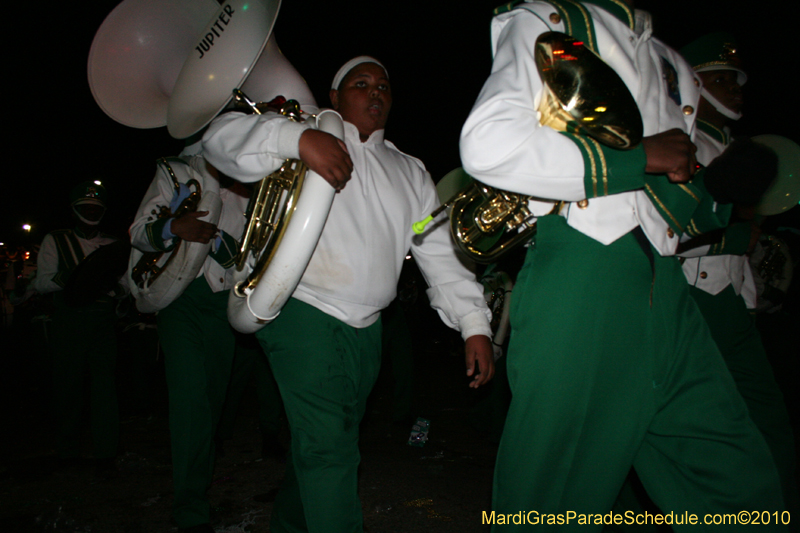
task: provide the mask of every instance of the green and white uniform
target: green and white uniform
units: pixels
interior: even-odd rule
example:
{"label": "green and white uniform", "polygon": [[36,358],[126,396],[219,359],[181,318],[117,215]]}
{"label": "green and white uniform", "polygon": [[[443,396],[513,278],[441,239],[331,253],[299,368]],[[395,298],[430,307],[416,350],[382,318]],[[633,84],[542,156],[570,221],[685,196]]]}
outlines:
{"label": "green and white uniform", "polygon": [[[169,418],[172,454],[174,494],[173,516],[180,528],[209,523],[209,504],[205,494],[211,482],[214,462],[214,437],[225,397],[233,360],[235,342],[234,333],[227,320],[228,291],[232,286],[232,270],[236,245],[230,235],[241,235],[245,221],[246,199],[226,189],[219,189],[223,207],[217,227],[221,230],[219,241],[206,259],[197,277],[179,297],[157,314],[158,334],[164,352],[169,399]],[[173,200],[174,188],[168,174],[160,170],[151,184],[139,208],[137,217],[130,229],[132,245],[144,252],[171,250],[175,244],[169,234],[164,234],[165,219],[158,219],[156,214]],[[208,175],[202,155],[186,158],[187,163],[208,180],[216,179]],[[184,163],[170,161],[171,165]]]}
{"label": "green and white uniform", "polygon": [[[765,351],[751,311],[756,307],[756,290],[746,251],[750,241],[751,223],[732,224],[727,228],[720,242],[692,249],[685,253],[682,267],[690,286],[690,292],[707,323],[724,360],[747,406],[750,416],[761,432],[770,448],[780,476],[786,506],[794,514],[800,510],[796,477],[796,464],[794,438],[787,408]],[[698,161],[706,165],[723,152],[730,140],[728,128],[721,130],[699,119],[695,139]]]}
{"label": "green and white uniform", "polygon": [[46,235],[39,249],[37,275],[32,284],[39,294],[54,293],[55,310],[53,315],[51,343],[53,359],[54,403],[57,426],[56,444],[61,458],[76,458],[80,456],[81,416],[87,372],[90,389],[90,411],[94,457],[101,460],[116,457],[119,437],[119,419],[115,379],[117,348],[115,329],[117,320],[115,299],[109,294],[84,307],[70,307],[66,304],[63,290],[71,273],[84,258],[99,248],[117,242],[115,238],[99,232],[89,239],[78,228],[71,230],[59,230]]}
{"label": "green and white uniform", "polygon": [[[692,134],[700,81],[677,53],[653,37],[649,16],[614,0],[586,2],[531,2],[498,14],[492,22],[494,66],[462,131],[461,154],[465,170],[479,180],[501,189],[568,202],[557,214],[547,216],[554,203],[531,200],[530,207],[538,219],[538,232],[515,285],[511,313],[512,333],[507,361],[512,400],[496,464],[493,506],[497,516],[523,512],[608,514],[632,465],[652,497],[664,512],[684,513],[737,512],[744,508],[783,509],[777,475],[766,444],[752,421],[686,285],[679,262],[673,256],[679,237],[724,226],[730,210],[714,204],[698,177],[689,184],[670,184],[666,177],[645,174],[646,158],[643,146],[625,152],[607,148],[588,138],[559,132],[540,125],[536,102],[543,88],[532,54],[538,36],[550,30],[575,34],[582,21],[590,21],[587,35],[581,36],[624,81],[641,111],[645,137],[676,128]],[[588,530],[575,519],[563,528]]]}
{"label": "green and white uniform", "polygon": [[[378,375],[381,351],[380,312],[394,299],[403,261],[410,249],[430,286],[428,293],[432,305],[446,324],[461,331],[463,338],[478,334],[490,336],[489,313],[474,275],[460,263],[445,223],[419,236],[414,236],[411,224],[426,217],[439,204],[435,187],[422,162],[399,151],[378,129],[363,143],[355,126],[345,121],[345,142],[354,167],[350,182],[335,198],[317,247],[294,294],[277,318],[256,334],[267,354],[282,396],[292,436],[285,481],[272,513],[271,531],[351,533],[362,532],[362,512],[357,492],[358,430],[367,397]],[[206,156],[223,173],[250,182],[276,169],[285,157],[298,158],[298,138],[307,127],[274,115],[246,116],[230,112],[213,121],[203,139]]]}

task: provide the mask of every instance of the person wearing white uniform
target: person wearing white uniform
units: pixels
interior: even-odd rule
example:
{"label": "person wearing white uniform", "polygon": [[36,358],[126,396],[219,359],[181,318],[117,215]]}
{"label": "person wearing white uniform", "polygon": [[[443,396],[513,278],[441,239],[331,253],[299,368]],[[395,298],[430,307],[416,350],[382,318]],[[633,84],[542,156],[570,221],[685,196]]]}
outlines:
{"label": "person wearing white uniform", "polygon": [[445,224],[414,238],[411,224],[427,216],[438,204],[435,188],[421,161],[402,153],[384,137],[384,127],[392,104],[391,87],[385,70],[376,59],[363,56],[346,63],[337,73],[330,93],[333,106],[344,118],[345,141],[276,115],[246,116],[231,112],[214,120],[203,138],[203,149],[210,163],[224,173],[242,181],[254,181],[277,169],[285,158],[300,158],[338,190],[320,240],[296,291],[277,318],[256,334],[268,356],[283,399],[292,437],[284,483],[274,506],[271,531],[362,532],[362,514],[357,492],[358,430],[367,397],[379,372],[381,341],[380,311],[394,299],[403,259],[410,249],[430,285],[428,293],[432,304],[447,325],[459,329],[466,341],[467,374],[475,377],[470,386],[476,387],[491,379],[493,369],[488,310],[480,288],[471,272],[460,263]]}
{"label": "person wearing white uniform", "polygon": [[[784,399],[773,373],[752,314],[756,306],[756,289],[747,254],[751,252],[759,232],[749,220],[729,225],[714,242],[691,248],[684,252],[683,271],[691,286],[690,293],[700,309],[753,420],[769,445],[780,476],[786,506],[793,516],[800,514],[800,499],[797,486],[794,436]],[[744,101],[742,87],[747,78],[742,68],[737,45],[731,34],[720,32],[703,36],[679,50],[704,83],[698,112],[696,142],[698,162],[707,166],[731,144],[731,134],[728,124],[741,118]],[[750,207],[757,202],[758,197],[749,199],[749,206],[735,205],[735,211],[752,216]]]}
{"label": "person wearing white uniform", "polygon": [[[189,212],[177,218],[156,216],[165,206],[174,210],[188,194],[188,189],[176,194],[171,178],[162,164],[140,205],[136,218],[130,230],[132,245],[144,252],[170,252],[180,239],[190,242],[215,241],[196,278],[177,299],[157,314],[159,340],[165,354],[165,365],[169,399],[169,418],[174,490],[173,517],[181,531],[195,533],[213,532],[210,523],[210,507],[206,494],[212,479],[215,453],[214,438],[224,403],[233,362],[235,338],[227,318],[228,291],[232,288],[234,257],[238,247],[233,236],[240,236],[244,228],[247,193],[241,184],[229,179],[227,184],[221,181],[219,192],[223,207],[217,225],[200,220],[207,212]],[[201,155],[187,155],[181,158],[168,158],[167,165],[188,165],[203,176],[205,181],[220,179],[214,169],[209,169]]]}
{"label": "person wearing white uniform", "polygon": [[[496,463],[491,522],[496,530],[528,527],[538,521],[566,529],[601,530],[600,516],[609,513],[630,468],[634,466],[655,503],[685,524],[686,513],[737,512],[744,508],[783,509],[776,471],[766,444],[751,420],[693,300],[674,254],[681,234],[721,227],[730,210],[715,203],[706,192],[709,176],[691,179],[696,165],[691,137],[699,95],[699,80],[678,54],[653,37],[650,16],[619,0],[594,0],[590,2],[513,2],[498,11],[492,22],[493,68],[461,132],[461,155],[464,169],[478,180],[501,189],[566,203],[551,214],[556,202],[535,200],[528,205],[538,218],[537,232],[515,286],[507,367],[513,396]],[[537,109],[543,86],[533,55],[538,37],[548,31],[567,32],[594,52],[619,75],[633,97],[643,118],[644,140],[635,148],[623,151],[601,145],[592,138],[542,127]]]}

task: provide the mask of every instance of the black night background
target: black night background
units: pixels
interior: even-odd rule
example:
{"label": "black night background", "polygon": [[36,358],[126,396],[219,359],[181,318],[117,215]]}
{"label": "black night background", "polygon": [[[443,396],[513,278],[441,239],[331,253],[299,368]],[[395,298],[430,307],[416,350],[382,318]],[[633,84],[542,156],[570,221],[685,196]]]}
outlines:
{"label": "black night background", "polygon": [[[110,208],[105,220],[108,233],[124,235],[141,198],[154,173],[156,158],[179,153],[182,143],[170,138],[165,128],[138,130],[122,126],[105,115],[93,100],[87,81],[86,63],[93,36],[107,14],[117,5],[116,0],[96,0],[82,4],[59,2],[24,8],[28,16],[15,19],[25,30],[6,37],[7,129],[6,171],[3,183],[4,207],[0,216],[0,241],[10,246],[38,244],[47,232],[70,224],[67,197],[72,186],[85,179],[101,179],[109,190]],[[284,0],[274,31],[282,51],[306,79],[321,106],[328,105],[327,93],[333,74],[348,58],[365,53],[378,57],[386,64],[393,84],[394,104],[386,135],[402,150],[424,160],[435,181],[459,165],[458,134],[490,68],[489,21],[497,0],[411,2],[325,2]],[[735,34],[750,77],[745,87],[746,112],[734,133],[739,135],[778,134],[797,140],[796,81],[791,81],[797,68],[794,19],[788,16],[786,1],[744,9],[718,0],[705,2],[641,0],[636,6],[654,14],[655,35],[677,49],[706,32],[726,30]],[[22,232],[21,225],[32,224],[30,233]]]}
{"label": "black night background", "polygon": [[[83,181],[100,179],[108,190],[108,208],[102,230],[123,239],[155,171],[157,158],[179,154],[184,142],[169,137],[166,127],[146,131],[123,126],[105,115],[93,99],[87,78],[87,59],[94,34],[120,0],[90,0],[86,2],[9,3],[5,9],[6,144],[0,215],[0,258],[9,273],[20,274],[23,262],[8,258],[18,250],[33,250],[49,232],[74,226],[68,199],[71,188]],[[134,533],[178,531],[170,516],[173,490],[164,359],[151,314],[119,321],[116,376],[121,418],[120,450],[115,463],[117,478],[100,478],[83,463],[63,466],[54,452],[52,371],[45,297],[10,319],[4,314],[0,345],[0,531],[84,531]],[[345,60],[367,53],[384,62],[392,83],[393,105],[385,136],[402,151],[422,159],[436,182],[459,164],[458,134],[491,68],[490,25],[492,10],[504,0],[375,1],[284,0],[273,32],[283,53],[304,77],[321,107],[327,106],[331,79]],[[358,484],[367,531],[461,533],[489,531],[480,521],[480,512],[489,509],[497,444],[492,435],[501,431],[505,415],[486,408],[487,397],[507,406],[511,394],[507,384],[469,390],[463,367],[463,344],[458,333],[443,326],[425,300],[421,279],[401,278],[401,288],[419,295],[408,321],[409,344],[413,344],[413,415],[431,418],[431,439],[424,448],[408,446],[409,425],[391,421],[393,376],[389,365],[382,367],[360,434],[361,466]],[[734,137],[776,134],[798,141],[797,20],[789,14],[789,0],[744,4],[720,0],[636,0],[636,6],[653,14],[655,36],[677,49],[711,31],[733,32],[749,78],[744,88],[744,117],[735,125]],[[227,456],[217,456],[210,496],[213,523],[219,533],[268,532],[269,514],[285,469],[279,459],[263,457],[255,384],[251,383],[240,410],[236,438],[227,440]],[[800,436],[800,361],[797,357],[798,269],[795,261],[791,310],[757,316],[760,333],[790,414],[795,434]],[[765,225],[788,226],[799,243],[800,207],[784,216],[768,218]]]}

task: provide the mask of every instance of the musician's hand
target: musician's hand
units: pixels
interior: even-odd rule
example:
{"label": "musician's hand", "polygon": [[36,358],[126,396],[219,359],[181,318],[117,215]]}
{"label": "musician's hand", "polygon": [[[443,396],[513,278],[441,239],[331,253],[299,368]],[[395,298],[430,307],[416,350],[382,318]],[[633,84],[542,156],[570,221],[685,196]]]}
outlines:
{"label": "musician's hand", "polygon": [[199,218],[207,215],[209,211],[203,211],[199,212],[190,212],[172,220],[171,227],[171,232],[176,236],[186,241],[193,242],[207,243],[217,234],[217,226],[208,222],[199,220]]}
{"label": "musician's hand", "polygon": [[686,133],[678,129],[672,129],[643,139],[642,143],[647,157],[646,173],[666,174],[671,183],[684,183],[689,181],[696,171],[697,161],[695,155],[697,149]]}
{"label": "musician's hand", "polygon": [[334,136],[319,130],[308,129],[301,135],[299,145],[299,152],[301,160],[312,170],[320,175],[338,191],[342,190],[349,179],[353,169],[353,164],[347,151],[345,143]]}
{"label": "musician's hand", "polygon": [[495,370],[494,365],[493,351],[490,338],[484,335],[474,335],[466,339],[465,348],[465,357],[467,372],[467,376],[474,376],[474,379],[470,382],[469,387],[476,388],[487,383],[492,379]]}

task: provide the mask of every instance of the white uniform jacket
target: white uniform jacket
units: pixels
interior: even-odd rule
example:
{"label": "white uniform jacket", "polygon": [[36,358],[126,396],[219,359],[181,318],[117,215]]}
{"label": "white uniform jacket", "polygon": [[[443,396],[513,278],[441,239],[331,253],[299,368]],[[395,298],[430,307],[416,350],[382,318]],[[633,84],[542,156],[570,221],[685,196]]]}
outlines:
{"label": "white uniform jacket", "polygon": [[[756,288],[748,257],[744,255],[712,255],[711,245],[705,245],[690,250],[680,255],[685,257],[682,268],[690,284],[712,295],[718,294],[729,285],[733,286],[734,291],[744,299],[748,308],[753,310],[756,306]],[[705,129],[713,129],[711,125],[706,126],[704,122],[698,121],[699,126],[697,130],[694,141],[698,149],[696,154],[698,162],[706,166],[725,150],[730,138],[728,130],[707,133]]]}
{"label": "white uniform jacket", "polygon": [[[38,293],[43,294],[63,290],[65,286],[65,280],[58,274],[64,274],[59,269],[59,259],[58,246],[52,234],[47,234],[41,244],[37,259],[37,274],[31,284]],[[74,236],[80,246],[80,250],[73,250],[71,240],[67,239],[63,240],[68,248],[63,252],[71,258],[71,262],[77,264],[100,247],[114,243],[117,239],[103,233],[99,233],[91,239],[86,239],[78,231],[67,230]]]}
{"label": "white uniform jacket", "polygon": [[[131,242],[133,246],[144,252],[169,250],[173,244],[172,239],[161,240],[161,224],[157,224],[157,214],[162,206],[169,206],[175,193],[172,180],[160,166],[139,207],[135,221],[130,228]],[[247,207],[247,199],[226,189],[220,189],[219,194],[222,201],[222,210],[217,227],[234,239],[240,239],[246,220],[244,215]],[[197,277],[204,276],[213,292],[232,289],[233,284],[233,269],[229,262],[224,266],[209,255],[206,259]],[[215,180],[206,170],[205,161],[201,155],[182,157],[193,169],[202,174],[204,180]],[[231,246],[229,241],[223,240],[220,246]]]}
{"label": "white uniform jacket", "polygon": [[[384,130],[375,131],[363,144],[354,125],[345,122],[345,140],[354,168],[351,179],[343,190],[335,196],[330,213],[313,256],[293,296],[356,328],[367,327],[378,319],[380,311],[394,299],[403,261],[410,249],[430,287],[428,293],[431,303],[446,324],[461,331],[464,338],[477,334],[491,336],[490,313],[484,301],[482,289],[471,272],[460,261],[443,218],[421,236],[414,236],[411,224],[426,217],[439,203],[433,182],[420,161],[399,151],[391,142],[384,140]],[[285,158],[297,158],[299,137],[307,126],[290,122],[278,115],[247,116],[229,112],[213,121],[203,140],[203,150],[210,163],[226,174],[244,181],[255,181],[277,169]]]}
{"label": "white uniform jacket", "polygon": [[[561,211],[569,225],[596,240],[607,245],[640,225],[660,255],[673,255],[678,242],[678,235],[669,227],[644,190],[646,158],[642,146],[628,152],[604,148],[588,137],[566,136],[540,124],[537,109],[543,86],[535,64],[533,53],[538,36],[547,31],[565,32],[565,25],[551,3],[530,1],[495,17],[492,22],[492,41],[494,60],[492,70],[462,130],[460,147],[463,166],[468,173],[488,185],[545,199],[570,201]],[[637,103],[642,116],[645,137],[676,128],[691,134],[700,93],[699,83],[689,65],[674,51],[653,37],[649,14],[638,11],[634,14],[616,2],[617,9],[625,9],[627,21],[593,4],[602,4],[604,0],[583,4],[593,19],[599,55],[622,79]],[[531,201],[532,213],[540,216],[551,212],[553,202]],[[580,210],[575,202],[589,198],[588,206]]]}

